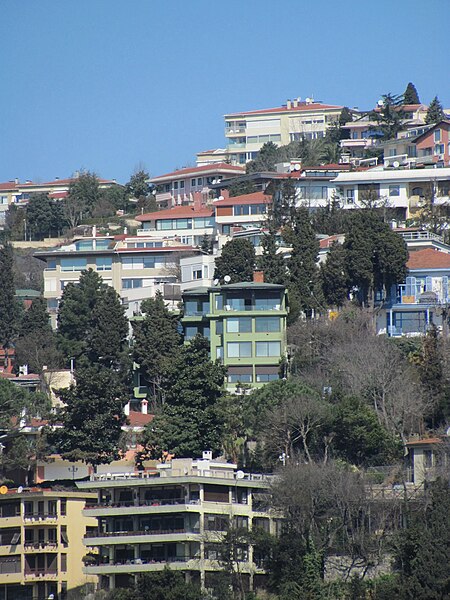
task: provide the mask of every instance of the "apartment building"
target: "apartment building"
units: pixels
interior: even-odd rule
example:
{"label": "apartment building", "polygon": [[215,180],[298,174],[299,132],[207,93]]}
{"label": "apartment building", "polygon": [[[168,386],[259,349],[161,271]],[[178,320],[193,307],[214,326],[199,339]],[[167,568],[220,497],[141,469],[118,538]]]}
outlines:
{"label": "apartment building", "polygon": [[67,591],[89,583],[95,583],[95,576],[83,573],[83,558],[87,551],[82,539],[83,535],[96,526],[96,520],[90,516],[81,513],[87,501],[92,502],[96,495],[88,492],[72,491],[55,491],[37,488],[25,489],[20,488],[8,490],[1,488],[0,503],[0,599],[5,600],[47,600],[51,598],[65,600]]}
{"label": "apartment building", "polygon": [[379,202],[390,208],[398,209],[398,216],[400,220],[412,217],[425,201],[433,195],[435,204],[448,204],[450,200],[450,168],[399,168],[395,166],[391,168],[380,167],[361,171],[341,172],[332,182],[336,189],[337,196],[341,201],[344,208],[356,208]]}
{"label": "apartment building", "polygon": [[156,187],[156,193],[155,197],[159,208],[163,209],[181,205],[192,205],[197,200],[199,204],[204,206],[209,203],[210,195],[211,185],[219,183],[223,179],[245,173],[245,168],[223,162],[214,163],[194,167],[190,167],[181,169],[162,175],[153,178],[149,181]]}
{"label": "apartment building", "polygon": [[225,136],[227,140],[227,150],[231,164],[242,165],[255,158],[263,145],[268,142],[272,142],[280,146],[303,138],[310,139],[324,138],[327,129],[331,124],[337,121],[343,107],[334,105],[324,104],[308,97],[303,101],[297,98],[280,107],[225,114]]}
{"label": "apartment building", "polygon": [[96,237],[79,239],[69,244],[50,250],[36,252],[35,257],[46,262],[44,273],[44,294],[53,323],[55,327],[58,306],[65,286],[71,282],[77,282],[82,272],[88,269],[93,269],[100,275],[105,283],[112,286],[121,298],[129,318],[139,313],[142,301],[155,295],[156,291],[160,291],[166,301],[174,309],[180,299],[179,284],[179,261],[181,256],[198,252],[194,248],[175,240],[166,240],[163,236],[155,237],[121,235],[113,237]]}
{"label": "apartment building", "polygon": [[185,291],[182,295],[184,308],[182,322],[184,329],[185,340],[189,340],[199,333],[210,339],[210,353],[213,360],[220,359],[227,368],[227,388],[233,391],[243,386],[260,387],[270,381],[279,379],[282,372],[282,362],[286,355],[286,319],[288,312],[287,292],[284,286],[264,283],[262,272],[255,272],[255,281],[213,286],[209,288],[193,288]]}
{"label": "apartment building", "polygon": [[229,197],[228,192],[223,189],[221,199],[215,200],[213,204],[215,211],[215,219],[221,247],[230,238],[233,233],[248,229],[254,229],[262,226],[267,219],[269,207],[272,201],[272,197],[261,192],[257,192],[233,197]]}
{"label": "apartment building", "polygon": [[[134,578],[140,573],[161,571],[166,567],[185,573],[186,579],[201,584],[203,588],[211,587],[215,573],[221,569],[218,543],[232,526],[252,531],[258,527],[275,533],[276,522],[267,508],[269,476],[249,474],[237,470],[237,466],[212,458],[212,452],[204,452],[202,459],[175,458],[158,465],[156,475],[143,472],[128,476],[124,474],[93,475],[90,481],[76,483],[81,490],[94,490],[98,499],[85,508],[83,515],[97,518],[98,526],[96,533],[90,531],[85,538],[85,545],[98,547],[99,557],[97,562],[85,568],[85,574],[98,575],[100,587],[110,589],[132,585]],[[263,585],[265,577],[258,557],[250,544],[245,543],[239,550],[238,568],[246,590],[255,589]]]}

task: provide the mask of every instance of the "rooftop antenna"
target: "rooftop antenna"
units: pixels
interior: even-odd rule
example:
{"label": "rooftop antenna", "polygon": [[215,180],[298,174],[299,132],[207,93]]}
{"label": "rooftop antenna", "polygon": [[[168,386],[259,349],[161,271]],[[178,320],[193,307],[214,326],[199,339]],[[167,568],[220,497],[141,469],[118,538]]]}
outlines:
{"label": "rooftop antenna", "polygon": [[227,283],[227,284],[231,281],[231,277],[228,275],[227,274],[224,278],[225,283]]}

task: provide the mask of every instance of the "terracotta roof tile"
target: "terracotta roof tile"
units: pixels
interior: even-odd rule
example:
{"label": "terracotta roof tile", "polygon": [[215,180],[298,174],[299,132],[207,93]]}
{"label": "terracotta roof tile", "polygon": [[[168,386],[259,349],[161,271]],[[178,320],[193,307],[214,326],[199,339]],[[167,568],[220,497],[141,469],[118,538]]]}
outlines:
{"label": "terracotta roof tile", "polygon": [[323,104],[316,102],[311,104],[301,103],[295,107],[292,104],[290,108],[283,106],[274,108],[262,109],[233,113],[228,113],[224,116],[229,117],[251,115],[255,115],[269,113],[274,113],[287,112],[291,113],[300,112],[304,112],[322,110],[331,110],[329,109],[341,110],[343,106]]}
{"label": "terracotta roof tile", "polygon": [[272,201],[272,197],[261,192],[255,192],[250,194],[246,194],[238,196],[226,198],[214,202],[214,206],[229,206],[245,204],[252,204],[269,203]]}
{"label": "terracotta roof tile", "polygon": [[168,173],[151,178],[150,181],[159,181],[165,178],[180,178],[187,177],[191,175],[196,176],[206,172],[214,173],[223,171],[228,172],[245,173],[245,168],[235,165],[231,165],[227,163],[215,163],[196,167],[190,167],[184,168]]}
{"label": "terracotta roof tile", "polygon": [[439,251],[439,250],[429,248],[427,249],[419,250],[411,252],[408,259],[407,266],[409,270],[422,269],[450,269],[450,254]]}

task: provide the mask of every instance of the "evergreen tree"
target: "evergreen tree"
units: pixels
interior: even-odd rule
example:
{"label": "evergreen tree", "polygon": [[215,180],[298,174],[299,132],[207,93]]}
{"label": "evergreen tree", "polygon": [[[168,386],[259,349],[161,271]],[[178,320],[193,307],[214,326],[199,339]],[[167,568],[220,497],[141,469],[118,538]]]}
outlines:
{"label": "evergreen tree", "polygon": [[121,450],[120,444],[122,432],[121,427],[125,422],[124,407],[128,400],[127,391],[116,372],[99,364],[93,364],[76,370],[76,384],[60,391],[60,396],[64,406],[56,416],[55,421],[62,424],[62,428],[55,429],[49,433],[49,442],[55,445],[62,457],[71,461],[81,460],[93,466],[104,463],[108,463],[119,458]]}
{"label": "evergreen tree", "polygon": [[432,124],[437,123],[444,119],[445,119],[445,114],[442,105],[437,96],[436,95],[431,102],[428,109],[425,121],[426,124]]}
{"label": "evergreen tree", "polygon": [[420,104],[420,102],[418,94],[415,85],[411,82],[409,82],[403,95],[403,104],[407,105],[416,104]]}
{"label": "evergreen tree", "polygon": [[348,296],[346,261],[346,252],[342,245],[335,241],[331,246],[325,263],[321,265],[321,275],[323,294],[328,305],[334,307],[339,307],[343,305]]}
{"label": "evergreen tree", "polygon": [[282,254],[277,253],[278,247],[276,233],[270,230],[267,234],[263,234],[261,245],[263,250],[262,255],[257,259],[258,268],[262,270],[264,274],[264,282],[285,285],[287,278],[287,272],[285,260]]}
{"label": "evergreen tree", "polygon": [[14,273],[14,262],[13,249],[10,243],[6,242],[0,248],[0,344],[5,351],[10,347],[17,333],[19,326],[19,319],[20,311],[15,296]]}
{"label": "evergreen tree", "polygon": [[149,182],[149,173],[143,169],[139,169],[130,178],[126,185],[126,189],[129,195],[130,195],[137,200],[144,198],[147,198],[150,194],[152,188]]}
{"label": "evergreen tree", "polygon": [[289,275],[289,290],[291,302],[297,302],[300,309],[309,316],[312,310],[318,307],[318,302],[314,292],[319,272],[317,267],[319,244],[312,227],[308,209],[304,206],[297,208],[292,224],[284,228],[282,234],[285,241],[292,248],[291,255],[287,263]]}
{"label": "evergreen tree", "polygon": [[219,417],[218,402],[222,394],[226,369],[218,363],[211,362],[209,355],[209,341],[198,335],[189,343],[182,347],[166,374],[163,385],[166,390],[165,402],[145,431],[144,438],[145,445],[152,456],[159,457],[165,450],[181,457],[198,457],[206,448],[217,452],[220,448],[221,430],[222,425]]}
{"label": "evergreen tree", "polygon": [[275,166],[278,161],[279,156],[278,151],[278,147],[272,142],[266,142],[261,148],[256,158],[246,164],[246,170],[247,174],[256,172],[275,171]]}
{"label": "evergreen tree", "polygon": [[134,339],[133,350],[133,359],[139,366],[139,370],[154,397],[161,397],[163,376],[169,368],[177,355],[182,343],[182,337],[178,330],[178,317],[168,311],[161,293],[158,291],[155,296],[144,301],[141,306],[141,310],[144,315],[143,320],[133,322]]}
{"label": "evergreen tree", "polygon": [[90,269],[81,273],[78,283],[69,283],[64,289],[58,310],[58,336],[60,348],[66,359],[77,358],[86,351],[88,336],[91,330],[93,311],[107,286],[95,271]]}
{"label": "evergreen tree", "polygon": [[214,243],[212,237],[207,234],[205,234],[202,239],[201,242],[200,246],[200,250],[206,254],[212,254],[213,250]]}
{"label": "evergreen tree", "polygon": [[232,182],[228,188],[229,197],[236,197],[240,196],[254,193],[258,191],[253,182],[247,180],[243,180],[237,177]]}
{"label": "evergreen tree", "polygon": [[226,243],[223,247],[221,255],[216,258],[215,265],[215,270],[214,277],[220,279],[223,283],[225,275],[231,277],[230,283],[237,283],[245,281],[252,281],[256,259],[254,246],[249,240],[241,238],[236,238]]}
{"label": "evergreen tree", "polygon": [[376,125],[370,127],[372,136],[386,140],[395,139],[398,133],[403,130],[403,122],[405,115],[402,106],[403,100],[402,96],[397,96],[390,94],[382,95],[382,104],[375,110],[370,113],[371,119],[375,121]]}
{"label": "evergreen tree", "polygon": [[295,217],[296,211],[296,190],[294,182],[291,178],[287,178],[275,189],[272,203],[269,207],[268,213],[267,224],[269,229],[277,230],[286,225],[290,225]]}
{"label": "evergreen tree", "polygon": [[52,208],[52,203],[47,193],[40,193],[34,194],[30,197],[26,210],[27,229],[30,234],[37,239],[41,239],[46,236],[50,237],[51,231],[54,224],[54,216]]}
{"label": "evergreen tree", "polygon": [[98,178],[95,174],[88,171],[85,171],[72,180],[65,203],[65,218],[72,229],[80,224],[82,218],[91,216],[101,197]]}
{"label": "evergreen tree", "polygon": [[124,354],[127,344],[127,338],[129,329],[128,320],[125,315],[124,308],[116,291],[111,286],[106,286],[102,291],[99,298],[92,311],[89,327],[89,331],[86,338],[86,345],[87,357],[92,362],[97,362],[107,367],[113,368],[117,368],[124,359]]}
{"label": "evergreen tree", "polygon": [[47,310],[46,301],[41,297],[36,297],[32,302],[29,308],[25,311],[22,319],[20,335],[23,336],[36,331],[44,333],[45,332],[51,330],[51,327]]}

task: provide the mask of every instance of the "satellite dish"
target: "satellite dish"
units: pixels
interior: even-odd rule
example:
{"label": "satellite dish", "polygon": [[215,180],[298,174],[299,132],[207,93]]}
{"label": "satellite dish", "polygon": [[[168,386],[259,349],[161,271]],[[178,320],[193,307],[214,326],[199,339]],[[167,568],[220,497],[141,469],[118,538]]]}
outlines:
{"label": "satellite dish", "polygon": [[446,434],[448,436],[450,436],[450,426],[448,429],[447,427]]}
{"label": "satellite dish", "polygon": [[215,286],[217,286],[219,282],[219,279],[215,278],[217,279],[214,279],[213,284]]}
{"label": "satellite dish", "polygon": [[224,195],[223,197],[222,195],[218,197],[219,202],[220,200],[224,200]]}
{"label": "satellite dish", "polygon": [[381,107],[384,105],[384,102],[381,98],[377,103],[378,106]]}
{"label": "satellite dish", "polygon": [[297,164],[294,165],[294,169],[295,171],[299,171],[301,169],[301,165],[297,163]]}
{"label": "satellite dish", "polygon": [[400,166],[400,165],[399,161],[395,161],[392,163],[394,168],[399,168]]}
{"label": "satellite dish", "polygon": [[225,283],[229,283],[231,281],[231,277],[228,275],[227,274],[224,278]]}
{"label": "satellite dish", "polygon": [[238,470],[236,473],[236,479],[241,480],[244,478],[245,474],[242,470]]}
{"label": "satellite dish", "polygon": [[20,493],[18,494],[22,493],[24,488],[22,487],[24,486],[19,486],[17,490],[17,493]]}

